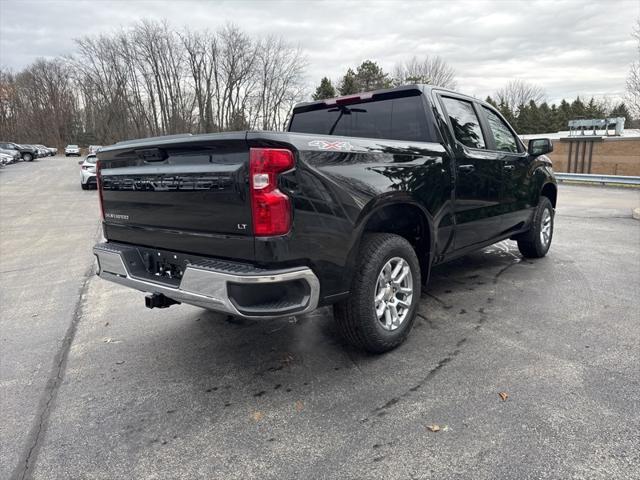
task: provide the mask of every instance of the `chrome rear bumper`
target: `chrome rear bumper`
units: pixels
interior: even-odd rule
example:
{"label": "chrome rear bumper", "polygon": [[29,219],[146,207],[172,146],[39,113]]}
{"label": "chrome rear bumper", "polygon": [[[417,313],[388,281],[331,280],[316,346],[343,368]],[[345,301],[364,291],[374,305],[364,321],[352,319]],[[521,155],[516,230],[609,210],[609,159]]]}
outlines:
{"label": "chrome rear bumper", "polygon": [[[318,304],[320,285],[313,271],[307,267],[302,267],[279,270],[265,270],[248,265],[216,260],[206,261],[196,261],[187,264],[180,280],[175,280],[172,285],[160,278],[144,278],[133,273],[134,267],[141,260],[137,247],[107,242],[95,246],[93,250],[98,262],[98,275],[102,278],[144,292],[163,295],[180,303],[185,303],[208,309],[246,318],[271,318],[306,313],[315,309]],[[273,298],[273,287],[286,292],[291,284],[297,295],[291,296],[285,294],[253,306],[242,305],[230,295],[230,285],[234,291],[239,291],[245,286],[253,292],[260,291],[261,286],[272,289],[270,294]]]}

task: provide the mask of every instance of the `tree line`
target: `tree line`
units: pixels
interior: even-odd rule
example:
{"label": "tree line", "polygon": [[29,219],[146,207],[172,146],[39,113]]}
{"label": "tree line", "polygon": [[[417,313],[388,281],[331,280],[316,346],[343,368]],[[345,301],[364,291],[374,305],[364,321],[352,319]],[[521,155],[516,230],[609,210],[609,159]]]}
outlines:
{"label": "tree line", "polygon": [[52,145],[62,145],[68,142],[107,144],[125,139],[190,132],[197,133],[249,129],[277,130],[282,128],[293,105],[304,99],[305,87],[303,75],[307,61],[300,49],[275,36],[251,37],[235,26],[230,25],[216,32],[172,29],[166,22],[143,21],[128,29],[106,35],[85,37],[76,40],[77,52],[71,57],[38,60],[20,72],[0,71],[0,137],[19,142],[40,142]]}
{"label": "tree line", "polygon": [[[521,80],[511,80],[492,95],[486,97],[485,101],[495,106],[516,130],[520,134],[550,133],[568,129],[568,121],[572,119],[589,118],[624,117],[627,129],[637,124],[625,102],[613,104],[607,100],[597,100],[592,96],[586,103],[578,96],[572,101],[562,100],[558,105],[545,102],[546,93],[540,86]],[[313,95],[313,100],[318,100],[370,90],[385,88],[406,84],[431,84],[450,89],[456,89],[455,70],[439,57],[427,57],[421,61],[414,58],[395,67],[393,76],[385,72],[378,64],[370,60],[365,61],[355,69],[351,68],[335,83],[327,77],[322,78]]]}
{"label": "tree line", "polygon": [[609,117],[625,117],[625,127],[630,128],[635,124],[630,111],[624,102],[613,104],[606,100],[596,100],[593,96],[586,102],[579,97],[572,101],[562,100],[558,105],[554,103],[550,105],[545,100],[545,93],[540,87],[520,80],[511,80],[506,86],[499,90],[492,96],[488,96],[485,101],[495,106],[519,134],[550,133],[568,129],[568,121],[574,119],[597,119]]}
{"label": "tree line", "polygon": [[[305,77],[307,61],[299,48],[276,36],[252,37],[231,24],[218,31],[174,29],[166,22],[144,21],[110,34],[83,37],[75,40],[77,52],[72,56],[38,60],[17,73],[0,68],[0,139],[27,143],[36,142],[59,146],[69,143],[108,144],[127,139],[181,133],[199,133],[251,129],[282,130],[294,104],[308,98]],[[632,64],[627,85],[627,101],[614,105],[592,98],[549,104],[542,87],[520,80],[512,80],[487,98],[521,134],[566,131],[569,119],[625,116],[627,128],[636,125],[640,117],[640,73],[640,26],[639,22],[633,36],[638,39],[639,61]],[[316,100],[406,84],[423,83],[453,89],[457,86],[455,70],[440,56],[426,56],[397,63],[389,73],[371,59],[347,70],[335,81],[323,76],[311,96]]]}

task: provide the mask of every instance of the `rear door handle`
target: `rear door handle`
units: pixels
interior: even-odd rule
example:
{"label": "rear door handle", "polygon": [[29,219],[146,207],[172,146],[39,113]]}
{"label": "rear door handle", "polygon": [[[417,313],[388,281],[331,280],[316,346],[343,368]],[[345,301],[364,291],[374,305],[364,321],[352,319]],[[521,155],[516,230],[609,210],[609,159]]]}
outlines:
{"label": "rear door handle", "polygon": [[475,166],[472,164],[467,164],[463,165],[459,165],[458,167],[458,170],[468,173],[475,171]]}
{"label": "rear door handle", "polygon": [[507,170],[514,170],[515,168],[515,166],[510,164],[508,164],[504,166],[504,169]]}

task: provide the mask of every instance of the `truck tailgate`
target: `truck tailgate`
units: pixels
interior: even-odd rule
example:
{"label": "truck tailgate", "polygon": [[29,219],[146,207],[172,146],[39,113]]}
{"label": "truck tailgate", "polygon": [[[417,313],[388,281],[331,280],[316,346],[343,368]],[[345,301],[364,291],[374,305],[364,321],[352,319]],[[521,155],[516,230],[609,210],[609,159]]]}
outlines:
{"label": "truck tailgate", "polygon": [[252,260],[254,253],[251,220],[251,205],[248,188],[249,149],[245,132],[162,138],[118,144],[99,152],[101,182],[106,238],[111,240],[206,255],[225,256]]}

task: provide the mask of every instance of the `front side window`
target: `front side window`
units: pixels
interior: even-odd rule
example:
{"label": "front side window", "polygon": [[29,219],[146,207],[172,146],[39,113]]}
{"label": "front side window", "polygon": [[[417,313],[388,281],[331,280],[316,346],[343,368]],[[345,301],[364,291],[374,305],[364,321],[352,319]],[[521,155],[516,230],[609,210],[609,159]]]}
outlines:
{"label": "front side window", "polygon": [[512,132],[502,119],[491,110],[483,106],[491,131],[493,135],[496,147],[496,150],[507,152],[516,153],[518,152],[518,144]]}
{"label": "front side window", "polygon": [[447,97],[442,97],[443,102],[453,128],[456,139],[461,143],[467,147],[485,149],[485,143],[479,121],[471,102]]}

